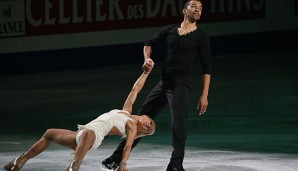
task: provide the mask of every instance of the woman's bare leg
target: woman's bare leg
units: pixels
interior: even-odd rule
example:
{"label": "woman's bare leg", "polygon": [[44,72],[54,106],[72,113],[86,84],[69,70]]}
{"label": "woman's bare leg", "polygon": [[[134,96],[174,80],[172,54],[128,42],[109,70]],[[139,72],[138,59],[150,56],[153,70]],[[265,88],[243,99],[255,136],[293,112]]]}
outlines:
{"label": "woman's bare leg", "polygon": [[77,133],[72,131],[61,129],[50,129],[45,132],[45,133],[40,139],[40,140],[35,143],[28,151],[20,156],[18,156],[10,162],[8,163],[4,166],[4,170],[9,171],[14,171],[19,170],[24,166],[28,159],[30,159],[34,157],[44,151],[49,145],[51,141],[53,141],[61,145],[74,149],[76,148],[76,144],[75,139]]}
{"label": "woman's bare leg", "polygon": [[77,132],[72,131],[63,129],[48,129],[42,137],[25,153],[24,152],[24,156],[28,159],[32,158],[44,151],[49,145],[51,141],[57,142],[56,143],[72,149],[75,150],[76,146],[75,138],[77,133]]}
{"label": "woman's bare leg", "polygon": [[95,132],[92,130],[87,129],[85,130],[84,130],[80,137],[79,142],[75,150],[74,160],[77,160],[82,161],[88,151],[93,145],[95,141],[96,137]]}
{"label": "woman's bare leg", "polygon": [[69,171],[78,171],[80,167],[81,163],[87,152],[93,145],[95,141],[96,137],[96,136],[93,130],[92,130],[87,129],[83,131],[79,138],[79,143],[78,143],[76,148],[75,153],[73,160],[66,170]]}

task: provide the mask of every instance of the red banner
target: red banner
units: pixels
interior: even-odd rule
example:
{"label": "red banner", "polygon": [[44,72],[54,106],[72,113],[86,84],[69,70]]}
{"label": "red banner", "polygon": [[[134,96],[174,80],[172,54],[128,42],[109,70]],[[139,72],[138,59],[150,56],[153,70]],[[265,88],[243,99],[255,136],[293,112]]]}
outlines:
{"label": "red banner", "polygon": [[210,0],[206,1],[203,1],[203,14],[202,18],[200,22],[223,22],[237,20],[248,20],[265,18],[265,0]]}
{"label": "red banner", "polygon": [[139,0],[66,0],[26,0],[26,16],[27,21],[26,29],[27,35],[33,35],[52,34],[65,33],[84,32],[108,30],[136,28],[142,28],[163,25],[167,23],[178,22],[181,18],[179,11],[182,11],[181,7],[183,7],[182,0],[153,0],[151,1]]}
{"label": "red banner", "polygon": [[[0,11],[7,16],[3,22],[0,21],[0,37],[15,35],[14,27],[19,29],[22,25],[18,26],[14,26],[12,21],[16,21],[20,22],[17,17],[9,17],[12,16],[23,16],[24,24],[25,29],[22,30],[25,36],[39,35],[58,34],[73,33],[101,31],[153,27],[162,26],[168,24],[181,22],[183,18],[181,14],[185,0],[24,0],[8,0],[4,2],[0,1],[3,7]],[[203,2],[203,15],[200,23],[215,22],[224,22],[236,20],[248,20],[265,18],[265,0],[209,0]],[[23,10],[17,9],[23,6]],[[19,32],[17,35],[21,35]]]}

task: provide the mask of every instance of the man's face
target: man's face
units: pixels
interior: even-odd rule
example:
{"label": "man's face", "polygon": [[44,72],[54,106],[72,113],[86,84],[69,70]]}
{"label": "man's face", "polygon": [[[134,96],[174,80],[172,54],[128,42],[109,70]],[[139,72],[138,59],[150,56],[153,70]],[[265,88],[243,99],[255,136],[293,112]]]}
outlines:
{"label": "man's face", "polygon": [[202,12],[202,3],[199,1],[190,1],[190,2],[187,7],[183,9],[183,12],[185,16],[189,18],[189,20],[194,22],[199,20],[201,16]]}

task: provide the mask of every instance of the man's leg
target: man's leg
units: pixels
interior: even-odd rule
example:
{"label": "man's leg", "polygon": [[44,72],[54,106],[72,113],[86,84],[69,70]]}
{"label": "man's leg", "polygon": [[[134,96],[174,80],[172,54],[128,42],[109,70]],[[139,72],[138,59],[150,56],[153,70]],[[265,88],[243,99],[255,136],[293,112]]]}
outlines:
{"label": "man's leg", "polygon": [[174,149],[172,153],[171,160],[168,166],[167,171],[184,171],[183,166],[183,162],[185,150],[185,146],[187,135],[186,124],[187,110],[187,106],[189,99],[192,86],[192,79],[190,78],[185,78],[180,80],[180,79],[175,81],[173,88],[167,92],[167,96],[169,103],[170,109],[172,116],[172,143],[173,149]]}
{"label": "man's leg", "polygon": [[[143,104],[141,108],[138,112],[139,115],[145,114],[152,118],[154,118],[164,107],[167,103],[167,100],[162,88],[162,81],[160,81],[149,94]],[[110,157],[102,161],[102,163],[106,168],[111,169],[116,169],[121,161],[122,160],[122,156],[123,150],[126,140],[123,140],[118,146],[117,148]],[[142,138],[139,138],[134,141],[132,148],[133,148],[138,144],[141,139]]]}

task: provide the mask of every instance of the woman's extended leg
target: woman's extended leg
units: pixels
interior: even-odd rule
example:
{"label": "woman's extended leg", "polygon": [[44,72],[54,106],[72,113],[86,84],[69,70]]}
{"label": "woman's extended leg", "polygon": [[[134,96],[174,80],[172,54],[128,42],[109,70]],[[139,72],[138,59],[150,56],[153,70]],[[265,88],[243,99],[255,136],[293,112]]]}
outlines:
{"label": "woman's extended leg", "polygon": [[44,151],[49,145],[51,141],[53,141],[59,144],[70,148],[75,150],[76,146],[75,138],[77,133],[73,131],[62,129],[48,129],[40,139],[26,152],[23,155],[19,156],[7,164],[5,165],[4,169],[9,171],[10,170],[17,170],[21,169],[28,159],[30,159],[34,157]]}

